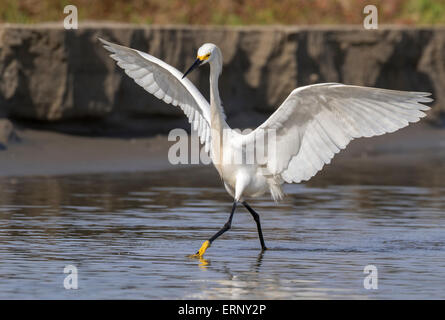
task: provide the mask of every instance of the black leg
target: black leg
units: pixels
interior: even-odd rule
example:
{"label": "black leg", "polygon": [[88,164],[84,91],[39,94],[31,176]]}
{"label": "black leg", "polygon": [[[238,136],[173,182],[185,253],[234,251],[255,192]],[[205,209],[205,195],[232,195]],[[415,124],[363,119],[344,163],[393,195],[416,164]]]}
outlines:
{"label": "black leg", "polygon": [[224,233],[230,229],[234,213],[236,208],[237,203],[236,200],[233,204],[232,208],[231,213],[228,220],[220,230],[214,235],[209,239],[210,244],[211,243]]}
{"label": "black leg", "polygon": [[257,225],[258,233],[261,244],[262,250],[267,250],[267,248],[265,245],[261,227],[259,214],[256,212],[244,201],[242,203],[250,213],[253,217]]}
{"label": "black leg", "polygon": [[228,220],[220,230],[208,240],[203,243],[201,247],[195,255],[190,256],[194,258],[197,257],[201,258],[209,247],[210,247],[211,243],[224,233],[230,229],[234,213],[236,208],[237,203],[236,200],[233,204],[231,213]]}

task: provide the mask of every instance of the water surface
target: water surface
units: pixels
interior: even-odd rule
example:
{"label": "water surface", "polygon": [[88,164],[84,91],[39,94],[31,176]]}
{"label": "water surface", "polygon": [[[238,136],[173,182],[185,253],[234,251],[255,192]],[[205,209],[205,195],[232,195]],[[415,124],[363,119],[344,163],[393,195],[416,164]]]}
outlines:
{"label": "water surface", "polygon": [[[366,171],[366,186],[327,177],[319,183],[286,186],[287,200],[277,205],[266,196],[250,203],[260,213],[268,251],[261,253],[254,222],[246,210],[240,207],[235,214],[232,229],[216,241],[208,251],[204,259],[191,259],[186,256],[195,252],[203,242],[225,223],[231,207],[231,200],[222,187],[212,168],[193,168],[162,173],[113,174],[7,178],[0,178],[0,298],[87,299],[108,298],[185,299],[343,299],[445,298],[445,186],[440,183],[443,179],[414,179],[402,171],[403,179],[395,179],[393,172],[388,184],[388,172],[375,171],[373,175]],[[378,272],[378,290],[366,290],[363,285],[365,265],[376,265]],[[65,290],[63,283],[66,276],[63,271],[68,264],[78,269],[78,290]]]}

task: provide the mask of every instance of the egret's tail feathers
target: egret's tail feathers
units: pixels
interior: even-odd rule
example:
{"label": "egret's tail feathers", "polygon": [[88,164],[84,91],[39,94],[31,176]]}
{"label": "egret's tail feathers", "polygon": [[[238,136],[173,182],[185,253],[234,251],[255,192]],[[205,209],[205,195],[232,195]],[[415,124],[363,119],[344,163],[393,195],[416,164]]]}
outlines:
{"label": "egret's tail feathers", "polygon": [[277,202],[283,199],[285,195],[284,190],[283,192],[282,188],[281,184],[279,184],[273,183],[269,185],[269,189],[272,197],[275,202]]}

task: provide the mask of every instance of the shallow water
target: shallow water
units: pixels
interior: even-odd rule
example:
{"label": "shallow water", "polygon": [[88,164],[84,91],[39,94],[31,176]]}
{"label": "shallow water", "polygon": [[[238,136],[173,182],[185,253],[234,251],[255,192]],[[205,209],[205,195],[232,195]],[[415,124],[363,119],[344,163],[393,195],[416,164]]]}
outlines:
{"label": "shallow water", "polygon": [[[250,203],[261,215],[264,235],[269,250],[261,254],[254,221],[246,210],[240,207],[235,214],[232,229],[214,242],[203,260],[187,258],[194,251],[226,222],[232,202],[210,167],[163,173],[108,174],[50,177],[0,178],[0,298],[87,299],[106,298],[191,299],[313,299],[445,298],[445,185],[409,182],[406,186],[398,186],[392,174],[391,183],[385,181],[385,173],[375,173],[371,186],[367,172],[368,185],[344,184],[332,178],[324,179],[321,184],[291,185],[286,187],[287,200],[277,206],[265,196]],[[63,268],[68,265],[76,266],[78,273],[78,290],[65,290]],[[364,289],[364,268],[372,264],[378,269],[378,290]]]}

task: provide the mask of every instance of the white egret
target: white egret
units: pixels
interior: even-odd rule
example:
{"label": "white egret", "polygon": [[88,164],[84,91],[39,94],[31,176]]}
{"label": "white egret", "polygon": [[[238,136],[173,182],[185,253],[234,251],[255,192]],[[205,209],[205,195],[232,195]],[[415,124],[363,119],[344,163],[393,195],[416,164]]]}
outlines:
{"label": "white egret", "polygon": [[[144,89],[167,103],[180,107],[198,132],[201,140],[210,151],[211,158],[228,192],[235,199],[227,222],[215,235],[203,243],[196,256],[201,257],[214,240],[231,228],[232,219],[237,205],[240,201],[252,215],[256,223],[262,250],[266,249],[262,233],[259,215],[249,205],[244,199],[261,195],[268,191],[276,202],[283,197],[282,187],[283,183],[297,183],[308,180],[312,177],[354,138],[375,136],[395,131],[417,121],[424,116],[429,107],[422,104],[432,101],[430,93],[398,91],[333,83],[324,83],[305,86],[293,90],[277,110],[261,125],[249,134],[242,134],[231,129],[226,122],[218,89],[218,79],[222,71],[223,62],[221,50],[215,44],[207,43],[199,48],[195,62],[184,74],[166,63],[146,53],[100,39],[120,67]],[[185,76],[197,67],[208,63],[210,66],[210,104],[192,83]],[[264,136],[267,130],[274,130],[273,152],[265,151],[262,161],[255,159],[252,163],[227,161],[226,154],[240,153],[245,157],[272,143]],[[250,149],[245,146],[255,146]]]}

